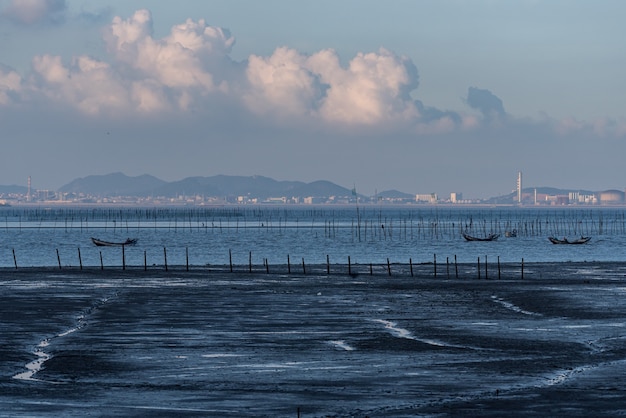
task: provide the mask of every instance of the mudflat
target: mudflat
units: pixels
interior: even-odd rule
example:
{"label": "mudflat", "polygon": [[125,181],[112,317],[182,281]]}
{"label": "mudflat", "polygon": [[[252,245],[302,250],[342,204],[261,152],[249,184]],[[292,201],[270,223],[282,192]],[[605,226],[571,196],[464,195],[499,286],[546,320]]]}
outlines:
{"label": "mudflat", "polygon": [[523,280],[520,266],[506,265],[500,280],[495,269],[479,280],[473,266],[462,266],[460,278],[442,271],[434,278],[432,266],[394,266],[390,275],[384,270],[370,275],[367,266],[355,266],[350,274],[325,274],[325,266],[316,266],[305,272],[288,273],[275,268],[250,273],[244,270],[231,272],[226,268],[153,270],[3,269],[0,273],[0,416],[223,416],[382,417],[462,415],[485,416],[528,416],[545,415],[592,416],[626,415],[626,266],[619,263],[543,263],[525,265]]}

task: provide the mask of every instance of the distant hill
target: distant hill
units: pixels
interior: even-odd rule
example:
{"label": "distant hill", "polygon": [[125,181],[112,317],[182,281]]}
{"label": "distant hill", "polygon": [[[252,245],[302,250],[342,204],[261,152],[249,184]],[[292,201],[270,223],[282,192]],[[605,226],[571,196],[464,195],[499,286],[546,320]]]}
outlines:
{"label": "distant hill", "polygon": [[153,196],[161,196],[174,197],[180,195],[189,195],[220,196],[224,197],[229,196],[242,196],[253,195],[261,198],[292,195],[289,191],[306,184],[301,182],[287,181],[277,181],[267,177],[259,176],[252,176],[248,177],[240,176],[234,176],[218,175],[209,177],[191,177],[166,184],[152,191]]}
{"label": "distant hill", "polygon": [[59,191],[65,193],[81,193],[100,196],[120,196],[143,195],[166,184],[166,182],[150,175],[144,175],[133,177],[126,176],[122,173],[113,173],[105,175],[93,175],[77,179],[61,187]]}
{"label": "distant hill", "polygon": [[0,186],[0,195],[19,194],[23,195],[27,194],[28,190],[28,188],[24,186],[11,185],[9,186]]}
{"label": "distant hill", "polygon": [[388,191],[384,191],[377,194],[378,199],[379,198],[388,199],[415,199],[416,194],[409,194],[395,190],[390,190]]}
{"label": "distant hill", "polygon": [[232,176],[220,175],[208,177],[190,177],[174,182],[166,182],[147,175],[132,177],[119,173],[105,175],[96,175],[78,179],[60,188],[59,192],[76,193],[101,196],[152,196],[177,197],[182,195],[189,196],[217,196],[221,197],[236,196],[247,196],[260,198],[279,197],[299,197],[350,196],[352,191],[328,181],[317,181],[310,183],[295,181],[278,181],[264,176]]}

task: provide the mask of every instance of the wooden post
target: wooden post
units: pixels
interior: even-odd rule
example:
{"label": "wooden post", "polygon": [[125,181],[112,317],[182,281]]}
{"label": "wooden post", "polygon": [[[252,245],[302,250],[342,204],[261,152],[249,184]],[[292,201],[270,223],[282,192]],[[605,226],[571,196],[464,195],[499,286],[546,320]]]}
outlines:
{"label": "wooden post", "polygon": [[290,262],[290,257],[288,253],[287,258],[288,271],[289,275],[291,273]]}
{"label": "wooden post", "polygon": [[78,248],[78,254],[80,270],[84,269],[83,268],[81,255],[80,248]]}
{"label": "wooden post", "polygon": [[524,277],[524,260],[522,257],[521,266],[521,278],[523,281]]}
{"label": "wooden post", "polygon": [[167,258],[166,247],[162,248],[164,249],[164,261],[165,271],[169,271],[168,270]]}
{"label": "wooden post", "polygon": [[125,245],[122,245],[122,263],[123,269],[124,271],[126,266],[125,263]]}
{"label": "wooden post", "polygon": [[488,279],[488,267],[487,254],[485,257],[485,279]]}
{"label": "wooden post", "polygon": [[449,268],[449,257],[446,257],[446,265],[447,279],[451,278],[450,277]]}
{"label": "wooden post", "polygon": [[144,271],[147,271],[147,253],[145,249],[144,252]]}
{"label": "wooden post", "polygon": [[437,275],[437,269],[436,254],[434,254],[434,276],[436,279]]}
{"label": "wooden post", "polygon": [[327,271],[327,275],[330,275],[330,267],[329,256],[328,253],[326,257]]}
{"label": "wooden post", "polygon": [[455,253],[454,259],[455,267],[455,276],[457,280],[459,278],[458,271],[457,257]]}
{"label": "wooden post", "polygon": [[351,259],[349,255],[348,258],[348,274],[350,275],[352,274],[351,269]]}
{"label": "wooden post", "polygon": [[229,259],[230,271],[232,274],[233,270],[232,257],[232,252],[230,248],[229,250]]}
{"label": "wooden post", "polygon": [[371,261],[369,265],[370,269],[370,275],[373,275],[373,267]]}
{"label": "wooden post", "polygon": [[102,253],[101,251],[99,252],[100,258],[101,270],[103,270],[104,269],[103,264],[103,260]]}
{"label": "wooden post", "polygon": [[501,279],[501,271],[500,260],[500,256],[497,257],[498,273],[498,279]]}
{"label": "wooden post", "polygon": [[411,257],[409,261],[410,267],[410,271],[411,277],[414,277],[413,270],[412,258]]}
{"label": "wooden post", "polygon": [[249,251],[249,272],[252,273],[252,258],[251,251]]}
{"label": "wooden post", "polygon": [[269,274],[269,265],[268,260],[266,257],[264,260],[266,268],[266,273]]}
{"label": "wooden post", "polygon": [[387,258],[387,259],[388,275],[391,276],[391,270],[389,258]]}
{"label": "wooden post", "polygon": [[186,271],[189,271],[189,258],[188,247],[186,247]]}
{"label": "wooden post", "polygon": [[302,262],[303,274],[306,275],[306,271],[304,258],[302,258]]}
{"label": "wooden post", "polygon": [[59,269],[62,269],[61,265],[60,254],[59,256],[59,251],[57,248],[56,251],[57,257]]}
{"label": "wooden post", "polygon": [[15,267],[16,270],[18,267],[16,259],[15,251],[14,248],[12,250],[14,263]]}
{"label": "wooden post", "polygon": [[480,257],[478,257],[477,271],[478,273],[478,279],[481,279],[480,264]]}

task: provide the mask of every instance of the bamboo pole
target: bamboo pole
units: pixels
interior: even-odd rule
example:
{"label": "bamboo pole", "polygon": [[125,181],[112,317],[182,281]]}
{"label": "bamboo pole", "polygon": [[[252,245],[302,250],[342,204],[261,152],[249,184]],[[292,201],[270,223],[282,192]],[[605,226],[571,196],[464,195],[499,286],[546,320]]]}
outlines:
{"label": "bamboo pole", "polygon": [[500,256],[497,257],[498,274],[498,278],[500,281],[501,277],[501,271],[500,260]]}
{"label": "bamboo pole", "polygon": [[351,260],[349,255],[348,258],[348,274],[350,275],[352,274],[351,269]]}
{"label": "bamboo pole", "polygon": [[488,279],[488,267],[487,254],[485,257],[485,279]]}
{"label": "bamboo pole", "polygon": [[329,256],[327,253],[326,259],[327,271],[327,275],[330,275],[330,267]]}

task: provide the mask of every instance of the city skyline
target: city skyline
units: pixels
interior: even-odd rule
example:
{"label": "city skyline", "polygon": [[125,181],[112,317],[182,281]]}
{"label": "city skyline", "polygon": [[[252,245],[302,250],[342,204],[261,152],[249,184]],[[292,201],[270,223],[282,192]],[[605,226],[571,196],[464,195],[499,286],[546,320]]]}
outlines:
{"label": "city skyline", "polygon": [[228,175],[256,175],[308,182],[324,179],[345,185],[356,184],[364,194],[394,189],[445,195],[459,190],[466,198],[483,198],[511,193],[518,170],[524,172],[524,183],[551,185],[565,189],[622,190],[626,169],[621,156],[626,153],[626,116],[623,109],[626,28],[620,23],[626,4],[619,1],[494,2],[490,1],[400,1],[389,4],[376,1],[315,2],[187,1],[172,3],[109,0],[95,4],[66,0],[0,1],[3,53],[0,59],[0,120],[3,147],[0,184],[22,184],[31,175],[39,188],[53,190],[76,178],[119,171],[135,177],[147,173],[169,181],[195,176]]}
{"label": "city skyline", "polygon": [[32,178],[27,178],[27,187],[0,185],[0,203],[4,206],[11,203],[38,203],[139,204],[222,204],[226,203],[249,204],[275,203],[292,204],[371,204],[386,203],[405,204],[410,203],[449,204],[532,205],[623,205],[626,195],[625,190],[609,189],[598,190],[564,189],[548,186],[535,186],[523,187],[521,171],[517,177],[516,188],[509,193],[482,199],[466,198],[461,190],[443,195],[405,191],[395,189],[378,191],[371,195],[363,194],[353,185],[351,189],[326,180],[319,180],[309,183],[294,181],[282,181],[260,176],[233,176],[191,177],[172,182],[167,182],[150,175],[131,177],[121,173],[111,173],[107,175],[95,175],[76,179],[56,190],[40,189],[32,186]]}

